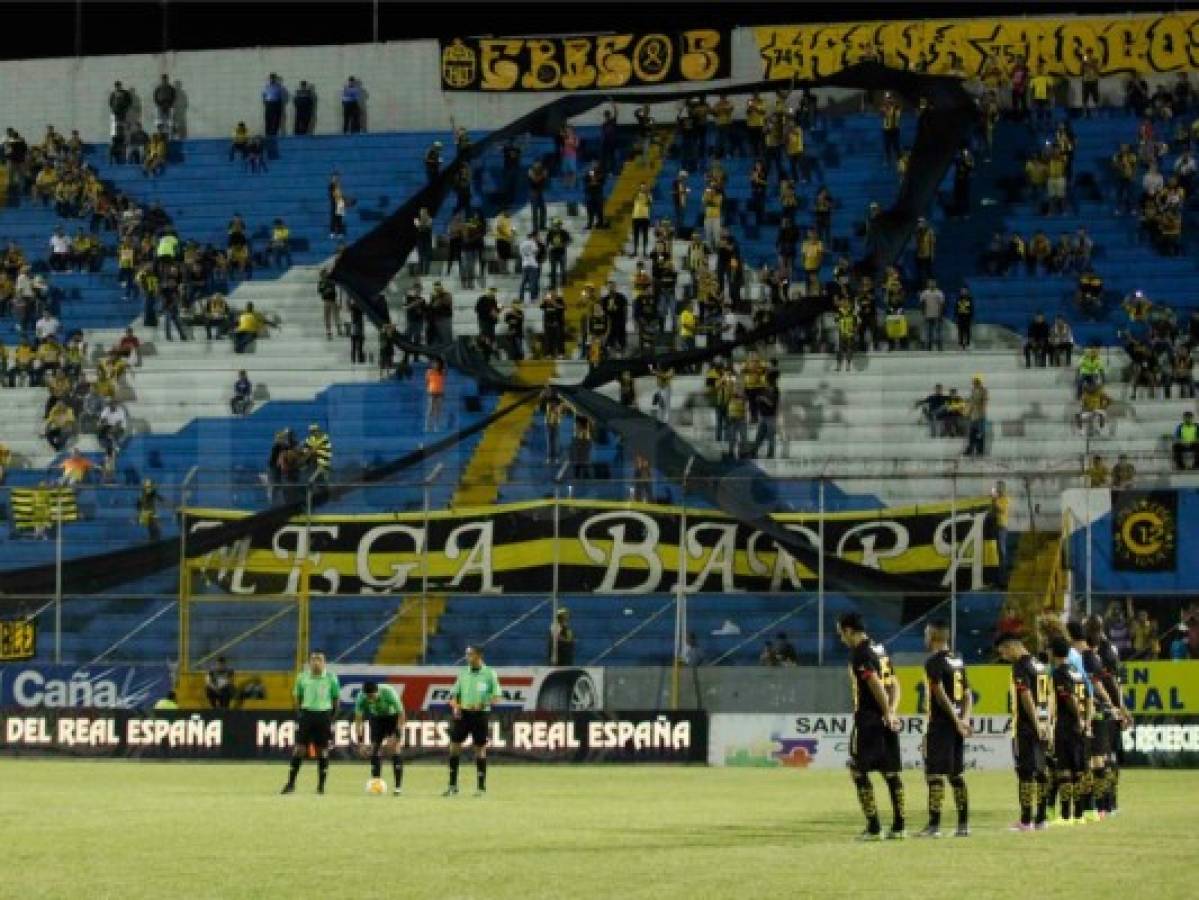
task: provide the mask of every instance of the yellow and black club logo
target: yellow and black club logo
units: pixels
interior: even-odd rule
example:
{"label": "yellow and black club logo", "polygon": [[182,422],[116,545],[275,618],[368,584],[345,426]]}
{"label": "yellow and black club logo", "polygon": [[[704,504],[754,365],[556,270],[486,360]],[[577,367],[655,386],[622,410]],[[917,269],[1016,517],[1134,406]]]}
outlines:
{"label": "yellow and black club logo", "polygon": [[454,89],[465,89],[471,87],[475,82],[478,69],[476,52],[473,48],[465,45],[461,39],[455,38],[451,43],[443,48],[442,57],[442,78],[445,86]]}
{"label": "yellow and black club logo", "polygon": [[1146,571],[1165,571],[1175,568],[1177,532],[1176,497],[1171,493],[1155,492],[1130,498],[1121,503],[1114,512],[1113,525],[1116,568]]}

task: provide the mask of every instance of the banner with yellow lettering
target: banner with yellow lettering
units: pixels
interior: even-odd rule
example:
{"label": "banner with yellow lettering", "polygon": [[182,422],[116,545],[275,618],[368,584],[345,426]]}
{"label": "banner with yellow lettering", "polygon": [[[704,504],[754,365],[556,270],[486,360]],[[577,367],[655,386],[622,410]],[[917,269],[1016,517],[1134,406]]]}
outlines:
{"label": "banner with yellow lettering", "polygon": [[[1126,661],[1120,671],[1125,705],[1133,715],[1199,715],[1199,661]],[[1011,667],[1004,665],[977,665],[969,667],[967,673],[974,700],[974,715],[997,715],[1010,714]],[[928,692],[923,669],[919,666],[897,666],[896,672],[901,684],[900,714],[909,715],[926,713],[928,709]]]}
{"label": "banner with yellow lettering", "polygon": [[683,82],[706,82],[731,76],[731,32],[727,29],[696,29],[669,33],[627,33],[562,37],[486,38],[457,37],[441,40],[441,85],[443,90],[492,92],[602,90]]}
{"label": "banner with yellow lettering", "polygon": [[921,70],[936,74],[960,72],[968,76],[982,75],[987,58],[992,55],[1004,66],[1023,56],[1030,68],[1053,76],[1081,76],[1085,54],[1091,53],[1100,75],[1116,75],[1134,72],[1149,75],[1199,68],[1199,12],[1047,18],[859,22],[803,25],[763,26],[754,29],[766,79],[824,77],[869,58],[896,68]]}
{"label": "banner with yellow lettering", "polygon": [[[679,507],[644,503],[580,500],[536,500],[470,509],[372,514],[333,514],[299,518],[264,529],[200,559],[210,577],[231,594],[295,593],[299,584],[299,559],[312,562],[312,595],[399,593],[422,587],[449,594],[542,593],[557,587],[570,593],[644,594],[674,592],[679,568],[686,569],[688,591],[815,591],[819,572],[779,547],[764,533],[715,510],[687,509],[685,536]],[[956,503],[825,514],[778,514],[775,520],[815,550],[823,545],[826,558],[861,567],[879,576],[898,575],[937,596],[955,576],[961,588],[979,590],[991,582],[998,559],[989,499],[961,499]],[[194,535],[248,514],[230,510],[190,509],[187,516]]]}

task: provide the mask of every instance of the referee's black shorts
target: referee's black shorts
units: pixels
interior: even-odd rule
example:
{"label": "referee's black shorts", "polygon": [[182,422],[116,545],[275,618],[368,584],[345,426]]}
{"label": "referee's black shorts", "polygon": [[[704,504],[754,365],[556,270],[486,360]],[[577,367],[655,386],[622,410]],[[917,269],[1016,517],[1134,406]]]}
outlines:
{"label": "referee's black shorts", "polygon": [[851,735],[849,767],[860,774],[875,771],[885,774],[898,773],[902,767],[898,733],[892,730],[880,719],[870,719],[855,722]]}
{"label": "referee's black shorts", "polygon": [[489,714],[484,711],[469,711],[463,710],[459,718],[452,721],[450,729],[450,739],[452,743],[463,744],[468,736],[469,736],[474,747],[483,747],[487,745],[489,737]]}
{"label": "referee's black shorts", "polygon": [[326,749],[332,741],[332,729],[333,715],[332,711],[323,711],[301,710],[298,721],[296,740],[296,745],[302,747],[314,746],[319,749]]}
{"label": "referee's black shorts", "polygon": [[964,772],[964,739],[957,729],[947,724],[935,724],[930,727],[925,739],[924,768],[926,775],[956,777]]}
{"label": "referee's black shorts", "polygon": [[389,738],[397,735],[399,718],[398,714],[382,716],[373,716],[368,719],[370,738],[372,743],[378,745]]}

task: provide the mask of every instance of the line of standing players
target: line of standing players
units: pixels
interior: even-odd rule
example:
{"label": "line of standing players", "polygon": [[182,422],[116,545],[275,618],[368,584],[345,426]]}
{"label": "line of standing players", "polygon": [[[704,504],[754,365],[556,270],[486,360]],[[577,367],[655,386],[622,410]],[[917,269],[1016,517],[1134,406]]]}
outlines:
{"label": "line of standing players", "polygon": [[[1011,699],[1014,760],[1018,783],[1019,817],[1010,830],[1024,832],[1097,821],[1118,811],[1118,752],[1121,731],[1131,725],[1119,681],[1119,654],[1106,638],[1101,617],[1091,616],[1083,623],[1071,621],[1062,629],[1050,626],[1045,657],[1036,658],[1018,635],[1002,634],[995,643],[999,656],[1012,666]],[[868,637],[859,613],[842,615],[837,631],[850,652],[849,665],[854,711],[849,768],[867,825],[858,840],[906,839],[905,801],[899,740],[899,683],[885,648]],[[954,837],[970,835],[968,791],[963,777],[965,741],[971,734],[972,695],[964,661],[949,649],[949,627],[942,621],[927,626],[924,639],[930,654],[925,663],[928,710],[923,749],[929,820],[916,837],[941,838],[941,812],[948,785],[958,817]],[[870,773],[880,772],[889,792],[894,819],[884,835]]]}

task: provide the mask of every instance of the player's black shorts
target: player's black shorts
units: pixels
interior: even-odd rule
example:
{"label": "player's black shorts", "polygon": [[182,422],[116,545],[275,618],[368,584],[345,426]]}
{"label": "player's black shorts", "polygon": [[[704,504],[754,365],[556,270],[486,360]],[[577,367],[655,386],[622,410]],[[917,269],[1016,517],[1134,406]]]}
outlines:
{"label": "player's black shorts", "polygon": [[855,722],[851,736],[849,766],[860,773],[876,771],[883,773],[898,773],[902,768],[898,733],[889,729],[881,719]]}
{"label": "player's black shorts", "polygon": [[299,715],[296,739],[296,745],[302,747],[315,746],[320,749],[327,748],[332,740],[332,727],[333,715],[331,711],[318,711],[302,710]]}
{"label": "player's black shorts", "polygon": [[1086,750],[1083,735],[1075,732],[1063,732],[1059,730],[1054,735],[1056,771],[1081,773],[1087,770],[1086,757]]}
{"label": "player's black shorts", "polygon": [[924,753],[924,770],[926,775],[957,776],[961,775],[964,769],[964,740],[955,728],[949,725],[932,725],[926,735]]}
{"label": "player's black shorts", "polygon": [[462,744],[469,735],[473,746],[478,747],[487,746],[489,735],[489,718],[488,713],[480,711],[463,711],[460,718],[452,721],[450,729],[450,738],[453,743]]}
{"label": "player's black shorts", "polygon": [[1023,730],[1018,730],[1013,741],[1013,753],[1016,772],[1019,778],[1026,780],[1032,780],[1045,772],[1047,763],[1045,745],[1036,734]]}
{"label": "player's black shorts", "polygon": [[1110,721],[1105,718],[1095,720],[1092,725],[1092,733],[1087,750],[1088,758],[1100,756],[1105,757],[1109,754],[1111,746],[1110,739]]}
{"label": "player's black shorts", "polygon": [[385,740],[398,734],[398,726],[399,718],[398,714],[383,716],[373,716],[369,718],[369,730],[372,743],[380,744]]}
{"label": "player's black shorts", "polygon": [[1122,752],[1122,732],[1121,723],[1118,718],[1113,717],[1106,723],[1108,727],[1108,753],[1110,759],[1117,759]]}

